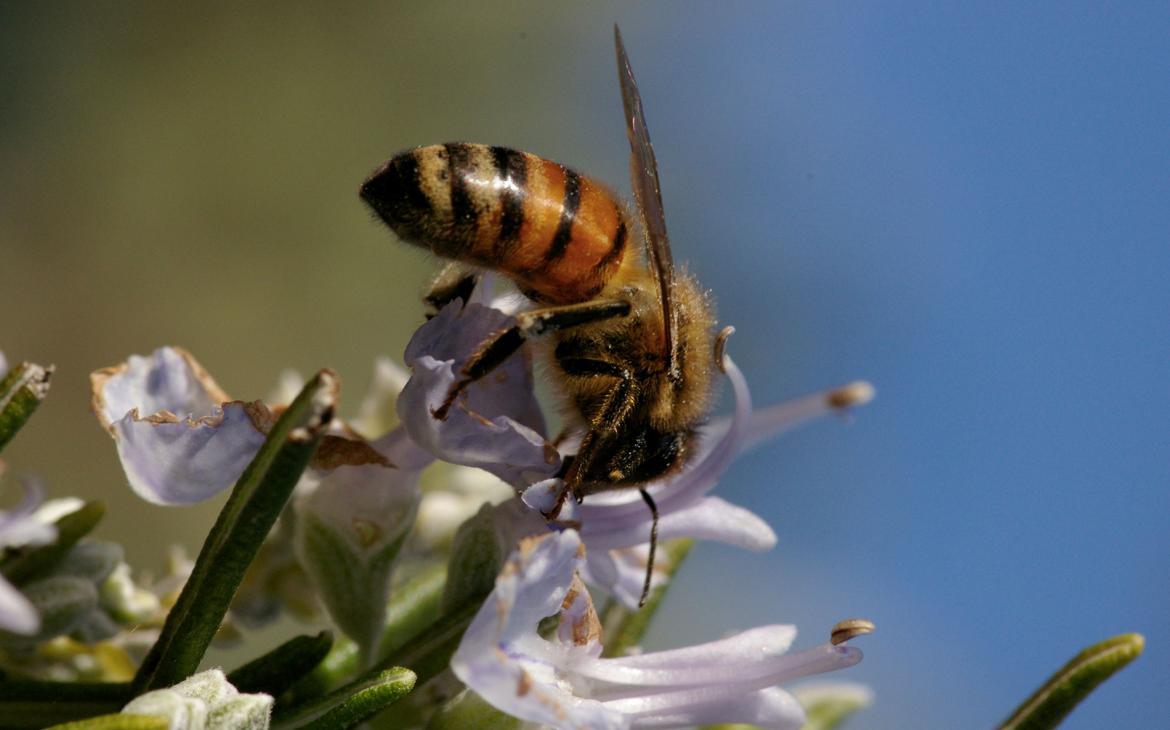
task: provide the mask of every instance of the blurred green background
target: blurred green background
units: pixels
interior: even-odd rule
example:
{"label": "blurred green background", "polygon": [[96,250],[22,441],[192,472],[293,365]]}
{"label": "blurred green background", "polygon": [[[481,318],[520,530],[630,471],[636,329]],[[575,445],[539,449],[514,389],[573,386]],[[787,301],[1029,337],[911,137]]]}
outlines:
{"label": "blurred green background", "polygon": [[263,398],[282,369],[336,368],[344,379],[343,406],[356,407],[377,354],[399,356],[422,311],[417,299],[435,263],[393,240],[357,200],[357,186],[374,167],[402,148],[457,139],[514,146],[559,160],[628,192],[626,147],[612,49],[612,22],[621,22],[656,144],[674,250],[717,295],[721,321],[739,328],[729,347],[763,404],[863,377],[875,381],[879,396],[848,428],[830,419],[740,460],[717,492],[760,513],[778,530],[780,546],[763,556],[705,544],[694,552],[650,641],[672,647],[765,622],[796,622],[802,647],[823,641],[835,620],[858,615],[876,620],[880,632],[859,642],[868,658],[846,676],[875,686],[878,701],[856,727],[988,727],[1081,646],[1126,630],[1147,633],[1148,652],[1072,717],[1068,728],[1166,724],[1170,522],[1166,321],[1170,321],[1168,82],[1170,8],[1134,2],[1123,13],[1086,3],[944,5],[929,3],[327,3],[0,3],[0,348],[10,357],[58,365],[51,398],[4,455],[12,474],[40,473],[54,494],[107,499],[112,509],[99,534],[125,542],[133,565],[158,568],[168,542],[197,548],[219,505],[167,510],[137,502],[126,487],[111,443],[89,412],[88,372],[169,343],[189,347],[234,398]]}

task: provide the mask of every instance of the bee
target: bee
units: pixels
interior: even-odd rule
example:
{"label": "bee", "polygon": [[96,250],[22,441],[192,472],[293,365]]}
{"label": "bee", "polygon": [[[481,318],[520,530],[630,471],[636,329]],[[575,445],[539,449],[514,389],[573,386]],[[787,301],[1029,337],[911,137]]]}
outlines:
{"label": "bee", "polygon": [[557,163],[526,152],[478,144],[454,143],[416,148],[394,156],[363,183],[360,195],[399,238],[452,261],[437,278],[426,298],[436,308],[458,297],[467,300],[477,269],[490,269],[508,276],[536,307],[517,316],[516,324],[491,336],[476,350],[434,416],[441,420],[464,387],[489,373],[529,341],[547,342],[548,369],[565,401],[569,425],[584,432],[579,449],[564,473],[564,485],[546,518],[556,520],[569,495],[579,502],[589,495],[613,489],[638,488],[652,513],[651,549],[642,603],[648,593],[657,537],[658,510],[644,485],[682,467],[696,450],[697,428],[709,414],[725,331],[716,335],[712,301],[693,277],[673,266],[655,159],[632,69],[618,30],[614,27],[618,72],[631,156],[632,184],[640,226],[632,222],[625,206],[600,183]]}

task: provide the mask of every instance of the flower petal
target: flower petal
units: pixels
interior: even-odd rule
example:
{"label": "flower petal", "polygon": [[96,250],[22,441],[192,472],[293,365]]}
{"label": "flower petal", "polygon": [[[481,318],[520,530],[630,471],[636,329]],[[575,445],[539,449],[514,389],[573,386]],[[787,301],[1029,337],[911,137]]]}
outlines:
{"label": "flower petal", "polygon": [[805,725],[806,715],[801,705],[789,692],[777,687],[772,687],[743,695],[738,695],[724,702],[706,703],[669,713],[644,715],[637,717],[631,727],[638,728],[675,728],[685,726],[717,724],[743,724],[771,730],[797,730]]}
{"label": "flower petal", "polygon": [[132,488],[140,497],[158,504],[188,504],[201,501],[234,484],[265,439],[264,426],[272,420],[272,415],[262,403],[224,402],[229,399],[191,355],[178,348],[160,348],[148,358],[133,356],[121,365],[97,371],[91,375],[94,411],[115,440],[122,464]]}
{"label": "flower petal", "polygon": [[555,472],[559,465],[559,454],[543,439],[544,421],[532,392],[531,366],[524,351],[517,353],[490,374],[472,383],[459,395],[444,421],[431,415],[443,403],[467,361],[492,334],[512,325],[514,320],[500,312],[475,303],[464,305],[453,301],[416,331],[404,355],[412,373],[397,402],[398,415],[411,438],[435,456],[448,462],[482,468],[514,485],[524,485]]}
{"label": "flower petal", "polygon": [[[705,497],[688,505],[673,505],[680,508],[662,515],[660,508],[659,540],[685,537],[722,542],[753,551],[765,551],[775,546],[778,538],[765,521],[750,511],[717,497]],[[591,550],[619,548],[648,543],[651,518],[639,520],[615,520],[611,523],[585,522],[581,530]]]}
{"label": "flower petal", "polygon": [[0,629],[18,634],[27,635],[35,634],[39,631],[41,623],[40,617],[32,602],[19,591],[5,580],[0,577]]}
{"label": "flower petal", "polygon": [[[513,552],[498,579],[495,588],[465,633],[450,665],[457,677],[496,708],[522,719],[563,728],[597,728],[619,730],[630,726],[627,718],[596,701],[577,696],[557,679],[554,659],[559,647],[539,637],[535,629],[542,618],[556,613],[562,608],[576,569],[582,557],[580,538],[571,530],[537,539],[527,539]],[[569,609],[580,608],[575,601]]]}
{"label": "flower petal", "polygon": [[767,625],[748,630],[724,639],[682,648],[617,658],[611,658],[579,663],[574,668],[584,676],[611,683],[672,686],[709,685],[741,682],[745,679],[774,674],[775,668],[769,661],[786,654],[796,635],[796,627],[789,625]]}
{"label": "flower petal", "polygon": [[26,477],[20,480],[25,495],[19,504],[10,510],[0,512],[0,549],[20,547],[26,545],[40,545],[49,543],[57,538],[57,530],[51,520],[42,518],[38,511],[41,509],[45,490],[40,480],[32,477]]}
{"label": "flower petal", "polygon": [[264,442],[266,436],[256,428],[245,404],[233,401],[213,410],[210,416],[197,421],[173,422],[139,419],[135,411],[113,425],[118,453],[131,487],[140,497],[154,503],[166,505],[191,504],[204,500],[233,485]]}

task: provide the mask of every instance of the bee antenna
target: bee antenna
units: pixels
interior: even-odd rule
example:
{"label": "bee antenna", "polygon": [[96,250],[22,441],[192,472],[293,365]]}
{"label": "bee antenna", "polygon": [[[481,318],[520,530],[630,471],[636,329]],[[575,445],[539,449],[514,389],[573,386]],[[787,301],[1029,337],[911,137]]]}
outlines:
{"label": "bee antenna", "polygon": [[659,513],[654,500],[644,488],[640,488],[639,492],[652,513],[652,523],[650,539],[650,545],[645,579],[638,605],[639,609],[645,606],[650,591],[658,537]]}

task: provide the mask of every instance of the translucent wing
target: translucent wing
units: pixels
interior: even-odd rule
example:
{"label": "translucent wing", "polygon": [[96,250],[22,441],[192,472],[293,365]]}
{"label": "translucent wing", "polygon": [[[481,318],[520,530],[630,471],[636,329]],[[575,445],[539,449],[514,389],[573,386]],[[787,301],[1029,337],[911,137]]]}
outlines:
{"label": "translucent wing", "polygon": [[664,322],[664,354],[672,379],[679,379],[677,350],[678,344],[676,312],[672,302],[673,264],[667,232],[655,158],[645,121],[641,100],[629,60],[618,29],[615,23],[615,40],[619,77],[627,127],[627,134],[631,147],[631,169],[632,187],[647,236],[647,251],[648,261],[658,282]]}

